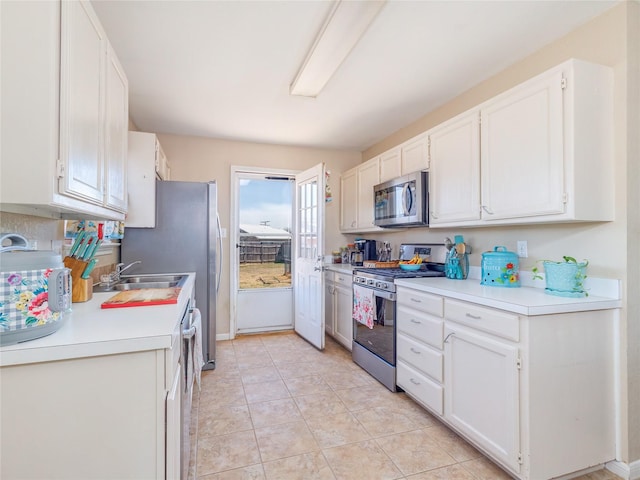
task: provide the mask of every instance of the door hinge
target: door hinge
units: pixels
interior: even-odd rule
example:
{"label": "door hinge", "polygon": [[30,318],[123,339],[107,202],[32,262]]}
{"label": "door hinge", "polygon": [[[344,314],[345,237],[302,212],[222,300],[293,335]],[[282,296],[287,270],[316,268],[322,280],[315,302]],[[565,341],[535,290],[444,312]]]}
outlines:
{"label": "door hinge", "polygon": [[562,202],[565,204],[569,203],[568,202],[568,195],[565,191],[565,193],[563,193],[562,198]]}
{"label": "door hinge", "polygon": [[561,87],[562,89],[566,89],[567,87],[567,81],[566,77],[563,76],[561,79]]}
{"label": "door hinge", "polygon": [[519,371],[522,367],[522,360],[519,356],[516,361],[516,366]]}
{"label": "door hinge", "polygon": [[59,158],[56,163],[57,175],[58,178],[60,178],[64,177],[65,170],[64,168],[64,164]]}
{"label": "door hinge", "polygon": [[522,454],[523,453],[519,452],[517,458],[519,464],[522,465],[523,463],[523,459]]}

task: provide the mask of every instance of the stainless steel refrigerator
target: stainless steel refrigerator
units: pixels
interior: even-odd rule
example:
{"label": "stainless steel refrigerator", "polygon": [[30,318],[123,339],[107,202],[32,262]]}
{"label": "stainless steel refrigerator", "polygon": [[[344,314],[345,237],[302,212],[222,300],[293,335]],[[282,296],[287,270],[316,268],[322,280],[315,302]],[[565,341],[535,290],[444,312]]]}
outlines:
{"label": "stainless steel refrigerator", "polygon": [[216,313],[216,300],[221,261],[218,257],[221,253],[219,218],[217,214],[217,188],[215,182],[206,183],[194,182],[156,181],[156,228],[125,228],[121,249],[121,261],[126,264],[139,260],[143,262],[131,268],[127,273],[147,274],[187,272],[196,272],[195,291],[195,302],[202,315],[202,342],[205,370],[215,368]]}

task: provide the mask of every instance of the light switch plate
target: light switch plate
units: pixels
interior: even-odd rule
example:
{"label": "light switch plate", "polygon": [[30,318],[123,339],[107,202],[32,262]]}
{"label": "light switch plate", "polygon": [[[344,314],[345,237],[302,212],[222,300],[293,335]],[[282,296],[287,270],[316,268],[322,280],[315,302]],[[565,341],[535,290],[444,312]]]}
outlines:
{"label": "light switch plate", "polygon": [[521,258],[527,258],[528,256],[528,248],[527,241],[517,241],[517,255]]}

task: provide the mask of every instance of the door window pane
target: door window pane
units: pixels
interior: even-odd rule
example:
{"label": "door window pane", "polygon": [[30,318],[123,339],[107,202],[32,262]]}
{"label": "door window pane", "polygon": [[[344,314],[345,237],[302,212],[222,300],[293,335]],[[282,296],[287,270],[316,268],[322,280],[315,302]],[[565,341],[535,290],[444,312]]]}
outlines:
{"label": "door window pane", "polygon": [[247,175],[239,180],[239,213],[240,223],[238,256],[239,266],[239,289],[243,289],[291,287],[291,238],[294,182],[288,179],[271,179],[258,176]]}

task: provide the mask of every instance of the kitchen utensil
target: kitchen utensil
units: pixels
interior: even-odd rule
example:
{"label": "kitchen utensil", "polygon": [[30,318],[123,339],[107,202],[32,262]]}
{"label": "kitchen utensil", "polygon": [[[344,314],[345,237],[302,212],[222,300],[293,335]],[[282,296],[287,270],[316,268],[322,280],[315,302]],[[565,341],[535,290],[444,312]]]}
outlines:
{"label": "kitchen utensil", "polygon": [[72,246],[69,252],[69,256],[73,257],[75,255],[79,248],[86,234],[87,233],[83,230],[78,233]]}
{"label": "kitchen utensil", "polygon": [[87,265],[82,273],[81,278],[84,279],[89,279],[90,275],[98,261],[97,259],[93,258],[87,264]]}
{"label": "kitchen utensil", "polygon": [[482,272],[481,285],[504,287],[520,287],[519,270],[519,259],[516,253],[507,251],[506,247],[502,246],[496,246],[492,251],[483,253],[481,268]]}

